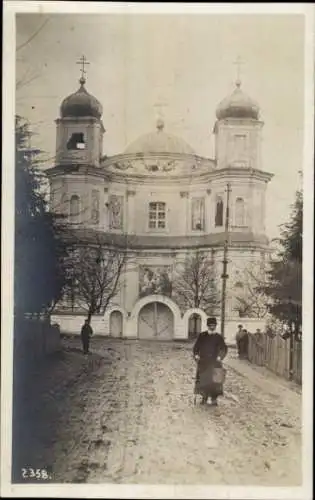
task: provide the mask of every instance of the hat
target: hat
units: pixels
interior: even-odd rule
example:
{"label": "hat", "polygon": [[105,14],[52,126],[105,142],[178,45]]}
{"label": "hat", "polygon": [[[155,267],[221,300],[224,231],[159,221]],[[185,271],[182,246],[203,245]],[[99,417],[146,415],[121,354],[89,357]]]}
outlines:
{"label": "hat", "polygon": [[207,326],[213,325],[217,325],[217,321],[216,318],[212,317],[209,317],[207,320]]}

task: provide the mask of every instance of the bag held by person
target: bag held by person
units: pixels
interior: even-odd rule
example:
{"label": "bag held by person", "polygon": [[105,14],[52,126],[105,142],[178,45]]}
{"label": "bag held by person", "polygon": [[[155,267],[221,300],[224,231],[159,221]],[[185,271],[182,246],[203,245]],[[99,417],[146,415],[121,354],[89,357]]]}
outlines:
{"label": "bag held by person", "polygon": [[212,375],[212,379],[214,383],[223,384],[225,380],[226,376],[226,369],[222,367],[214,367],[213,370]]}

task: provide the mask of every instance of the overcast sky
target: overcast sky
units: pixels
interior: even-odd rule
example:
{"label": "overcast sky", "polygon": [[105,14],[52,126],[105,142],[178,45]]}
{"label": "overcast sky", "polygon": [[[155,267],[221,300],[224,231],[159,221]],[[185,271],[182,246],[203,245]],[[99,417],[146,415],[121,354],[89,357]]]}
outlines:
{"label": "overcast sky", "polygon": [[34,79],[27,85],[22,86],[17,93],[17,112],[29,119],[38,135],[33,141],[53,158],[55,151],[55,120],[59,114],[60,103],[64,97],[77,90],[80,71],[76,62],[83,53],[90,63],[87,75],[87,89],[101,101],[104,109],[103,120],[106,131],[104,142],[104,153],[108,155],[122,152],[128,144],[139,136],[154,129],[158,110],[154,105],[161,99],[167,104],[162,110],[166,121],[165,130],[184,138],[201,156],[214,157],[212,132],[217,104],[233,90],[236,77],[235,59],[240,56],[244,63],[241,67],[242,89],[259,103],[263,122],[263,169],[275,174],[268,188],[266,224],[268,236],[278,236],[278,225],[286,221],[299,183],[299,172],[303,165],[304,91],[304,30],[303,17],[296,15],[137,15],[60,15],[18,14],[17,19],[17,47],[21,46],[48,20],[38,34],[17,52],[17,79]]}

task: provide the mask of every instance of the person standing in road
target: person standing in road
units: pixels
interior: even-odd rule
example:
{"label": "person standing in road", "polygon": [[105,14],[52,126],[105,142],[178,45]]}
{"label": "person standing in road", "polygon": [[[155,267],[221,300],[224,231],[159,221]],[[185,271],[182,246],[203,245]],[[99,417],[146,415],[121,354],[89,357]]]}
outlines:
{"label": "person standing in road", "polygon": [[248,357],[249,339],[249,334],[247,330],[245,329],[244,328],[242,332],[241,343],[241,358],[243,359],[247,359]]}
{"label": "person standing in road", "polygon": [[93,331],[88,319],[86,319],[81,329],[81,337],[84,355],[89,353],[89,348],[90,338],[93,334]]}
{"label": "person standing in road", "polygon": [[194,394],[202,395],[202,404],[206,404],[209,397],[211,397],[212,405],[217,406],[217,397],[223,395],[223,382],[218,382],[215,377],[215,369],[219,369],[219,371],[223,372],[222,361],[225,357],[227,353],[227,347],[223,338],[216,330],[217,323],[216,318],[207,318],[207,324],[208,330],[200,333],[193,348],[194,359],[198,362]]}
{"label": "person standing in road", "polygon": [[241,325],[238,325],[238,330],[236,334],[236,341],[238,353],[239,359],[241,356],[241,340],[243,336],[243,325],[239,324]]}

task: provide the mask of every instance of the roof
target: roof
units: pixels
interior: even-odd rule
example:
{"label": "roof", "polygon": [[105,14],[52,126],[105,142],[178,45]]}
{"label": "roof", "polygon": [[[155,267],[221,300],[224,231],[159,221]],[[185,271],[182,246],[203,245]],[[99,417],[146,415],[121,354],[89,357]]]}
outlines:
{"label": "roof", "polygon": [[194,149],[183,139],[171,134],[164,132],[164,123],[162,120],[158,120],[156,129],[155,131],[140,136],[125,149],[124,154],[134,154],[141,153],[145,154],[164,153],[191,154],[195,154]]}
{"label": "roof", "polygon": [[81,77],[80,82],[80,88],[74,93],[65,98],[62,103],[60,109],[60,113],[63,118],[68,117],[91,117],[100,118],[102,114],[103,110],[101,104],[95,97],[88,93],[84,85],[85,83],[85,79]]}
{"label": "roof", "polygon": [[222,100],[219,104],[216,111],[216,115],[218,119],[231,118],[244,118],[259,119],[259,107],[257,103],[253,100],[246,94],[242,91],[240,81],[236,81],[236,87],[231,95]]}

